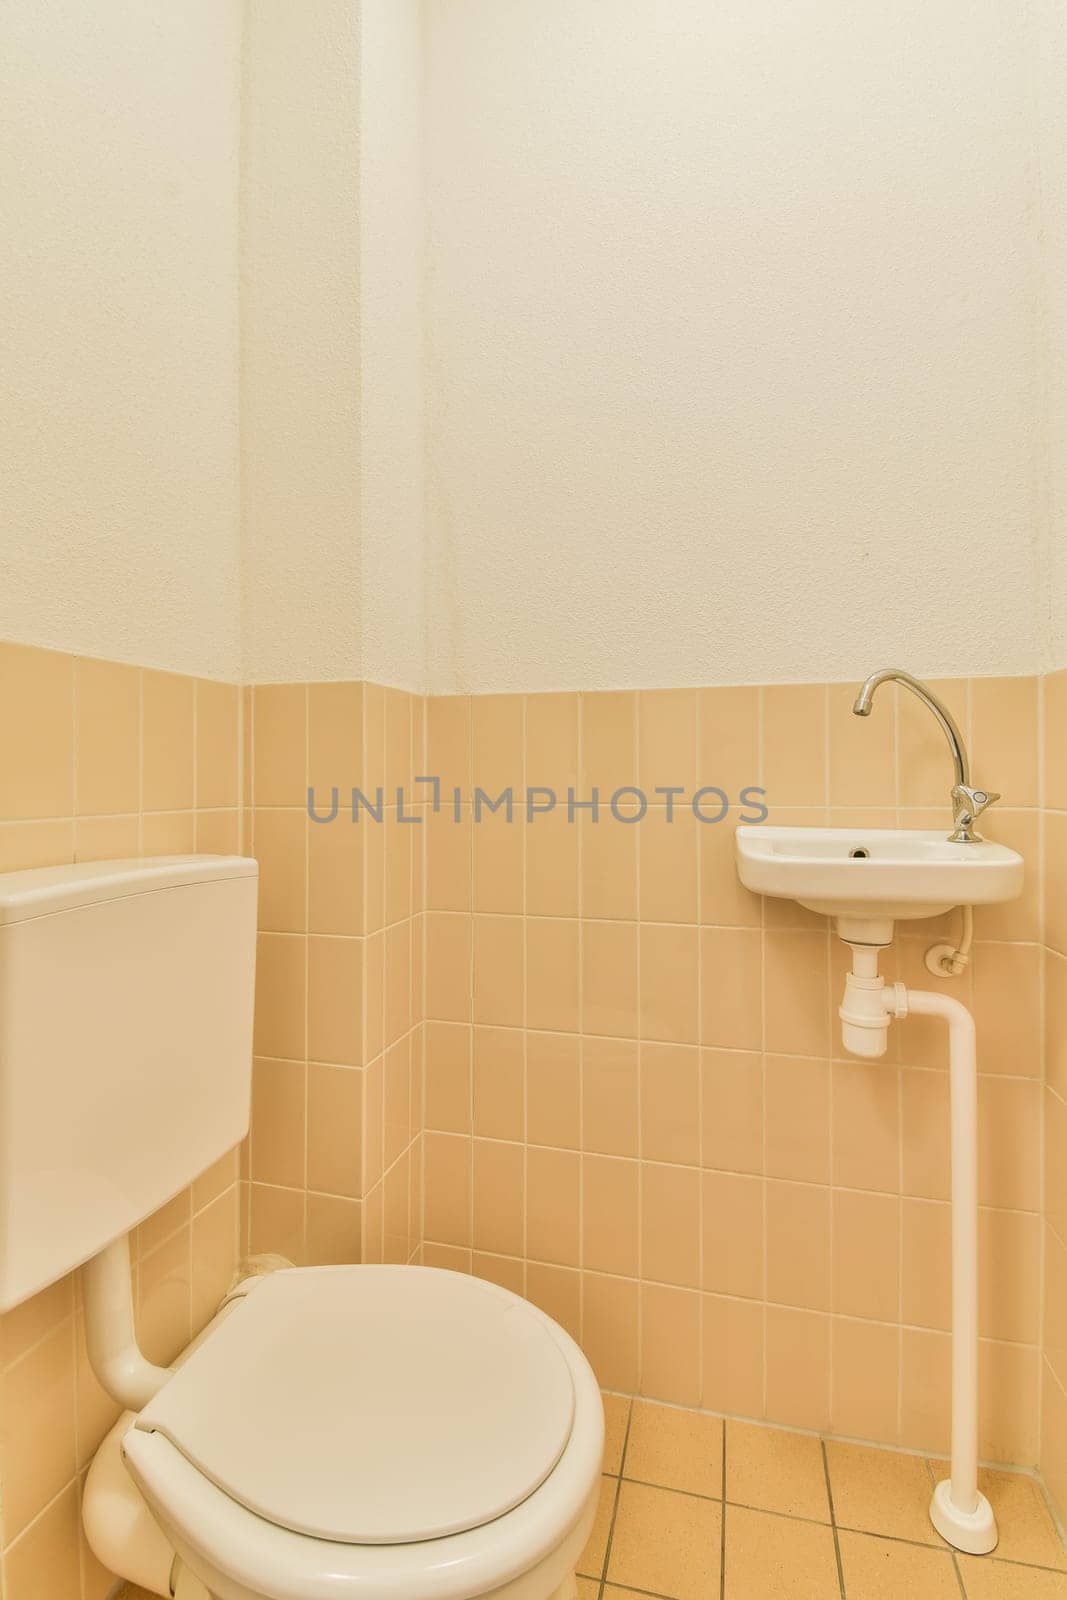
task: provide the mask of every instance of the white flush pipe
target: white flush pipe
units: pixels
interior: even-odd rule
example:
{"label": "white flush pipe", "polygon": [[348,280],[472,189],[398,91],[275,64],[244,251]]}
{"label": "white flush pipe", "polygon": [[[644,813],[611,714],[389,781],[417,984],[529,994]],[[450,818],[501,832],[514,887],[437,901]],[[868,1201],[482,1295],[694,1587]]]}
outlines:
{"label": "white flush pipe", "polygon": [[137,1342],[134,1323],[129,1236],[123,1234],[83,1266],[87,1354],[94,1372],[105,1391],[126,1410],[140,1411],[172,1376],[171,1370],[153,1365],[145,1358]]}
{"label": "white flush pipe", "polygon": [[941,1018],[948,1024],[950,1065],[952,1292],[951,1476],[936,1485],[929,1512],[934,1527],[951,1545],[970,1554],[985,1554],[995,1548],[998,1538],[992,1507],[978,1488],[978,1284],[977,1091],[976,1036],[973,1016],[962,1003],[940,992],[909,990],[899,983],[887,986],[877,971],[880,948],[850,942],[854,969],[848,974],[840,1012],[843,1043],[851,1053],[871,1059],[886,1053],[889,1021],[913,1013]]}
{"label": "white flush pipe", "polygon": [[975,1023],[970,1012],[961,1002],[942,993],[906,990],[906,1007],[910,1013],[941,1018],[948,1024],[950,1062],[952,1309],[951,1477],[937,1484],[930,1507],[931,1522],[952,1546],[972,1554],[986,1554],[996,1547],[998,1535],[992,1507],[978,1488],[978,1289],[977,1087]]}

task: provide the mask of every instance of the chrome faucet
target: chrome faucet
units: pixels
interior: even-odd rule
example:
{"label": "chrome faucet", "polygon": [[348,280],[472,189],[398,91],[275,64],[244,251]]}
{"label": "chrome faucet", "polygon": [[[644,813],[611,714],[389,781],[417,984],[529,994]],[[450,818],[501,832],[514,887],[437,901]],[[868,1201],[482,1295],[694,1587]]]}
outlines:
{"label": "chrome faucet", "polygon": [[873,674],[864,682],[853,706],[853,713],[864,718],[871,713],[875,691],[886,681],[896,681],[912,692],[927,706],[943,730],[949,743],[954,764],[955,782],[951,795],[953,814],[953,831],[949,836],[949,842],[963,843],[980,842],[982,836],[974,831],[973,824],[982,811],[999,799],[1000,795],[972,786],[969,760],[960,730],[948,709],[922,682],[902,669],[886,668]]}

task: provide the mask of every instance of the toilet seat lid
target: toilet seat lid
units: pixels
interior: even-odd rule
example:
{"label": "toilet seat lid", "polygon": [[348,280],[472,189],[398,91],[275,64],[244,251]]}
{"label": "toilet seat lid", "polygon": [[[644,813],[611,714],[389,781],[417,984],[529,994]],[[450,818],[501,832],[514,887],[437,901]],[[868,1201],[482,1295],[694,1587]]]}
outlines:
{"label": "toilet seat lid", "polygon": [[396,1544],[439,1538],[482,1526],[526,1500],[550,1474],[570,1439],[575,1394],[568,1364],[547,1319],[512,1293],[479,1279],[435,1269],[367,1266],[284,1270],[266,1277],[193,1354],[139,1415],[136,1428],[161,1431],[195,1467],[232,1498],[273,1524],[316,1538],[354,1544]]}

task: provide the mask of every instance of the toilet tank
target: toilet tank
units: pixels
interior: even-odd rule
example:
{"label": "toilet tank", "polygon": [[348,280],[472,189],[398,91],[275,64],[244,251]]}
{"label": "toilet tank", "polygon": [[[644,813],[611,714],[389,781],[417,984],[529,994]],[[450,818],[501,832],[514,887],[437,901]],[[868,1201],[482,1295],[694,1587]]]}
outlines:
{"label": "toilet tank", "polygon": [[141,1221],[243,1138],[249,1123],[257,878],[256,862],[238,857],[195,856],[89,863],[0,874],[0,1313],[62,1276]]}

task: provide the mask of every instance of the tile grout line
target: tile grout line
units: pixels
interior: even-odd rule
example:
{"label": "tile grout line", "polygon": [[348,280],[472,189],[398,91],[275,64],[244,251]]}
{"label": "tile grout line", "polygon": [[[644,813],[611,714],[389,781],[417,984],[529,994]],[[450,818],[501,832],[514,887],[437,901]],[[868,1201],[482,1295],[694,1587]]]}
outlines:
{"label": "tile grout line", "polygon": [[620,1458],[619,1475],[616,1480],[614,1497],[598,1591],[598,1600],[603,1600],[609,1565],[622,1485],[633,1414],[633,1399],[631,1398],[627,1412],[627,1418]]}
{"label": "tile grout line", "polygon": [[846,1600],[846,1594],[840,1546],[827,1453],[825,1438],[820,1438],[820,1448],[823,1464],[825,1484],[828,1499],[840,1596],[842,1600]]}
{"label": "tile grout line", "polygon": [[726,1565],[727,1463],[727,1426],[724,1418],[722,1426],[721,1487],[722,1496],[721,1507],[720,1560],[720,1600],[725,1600]]}

